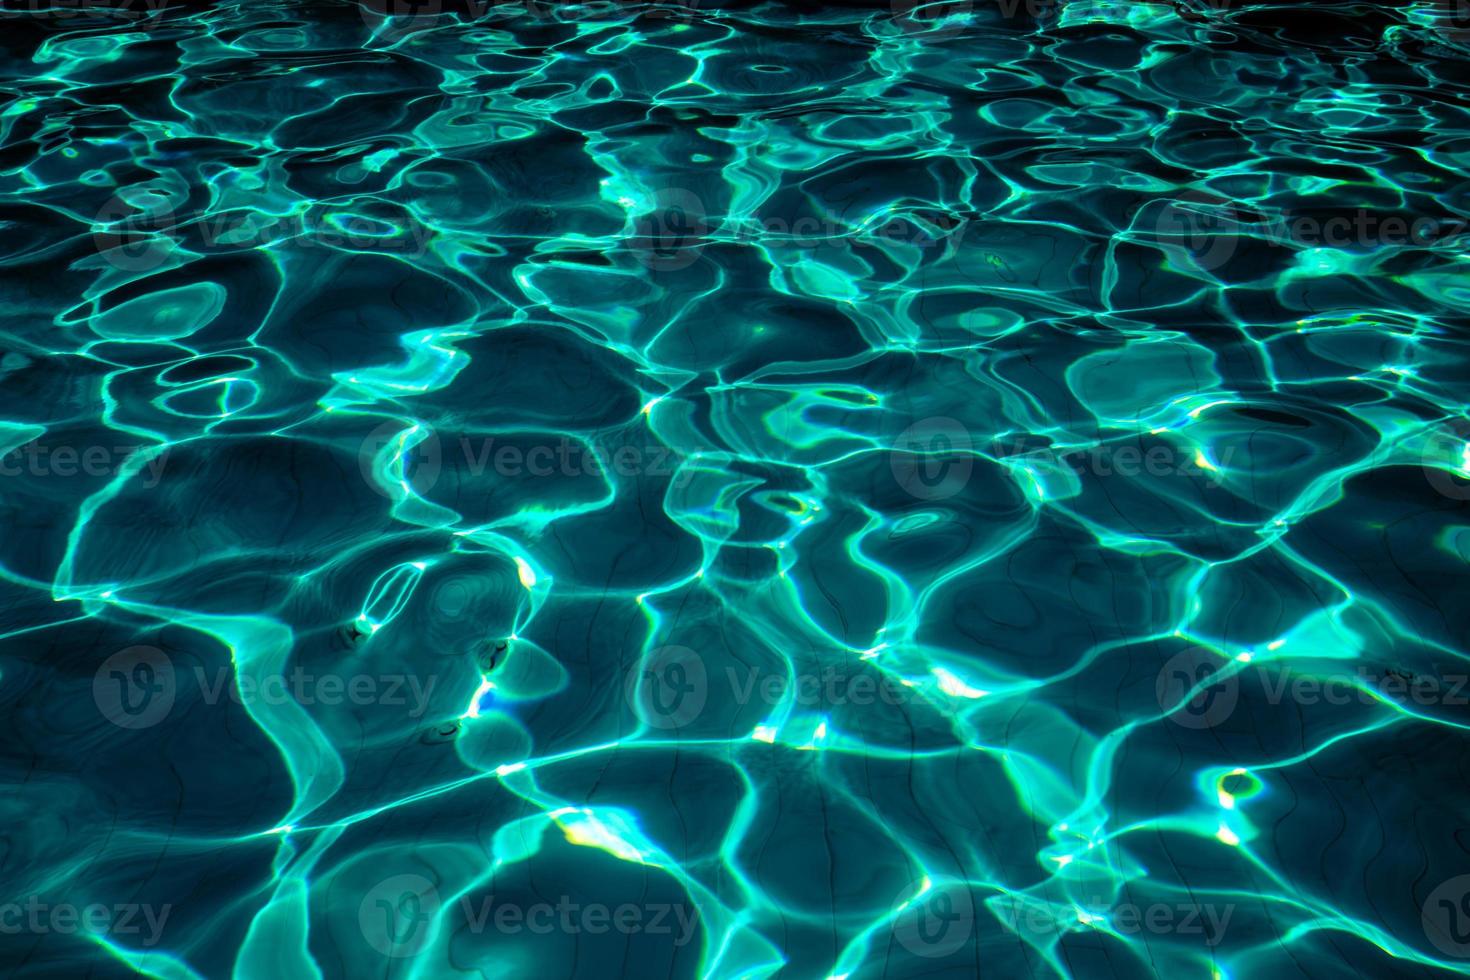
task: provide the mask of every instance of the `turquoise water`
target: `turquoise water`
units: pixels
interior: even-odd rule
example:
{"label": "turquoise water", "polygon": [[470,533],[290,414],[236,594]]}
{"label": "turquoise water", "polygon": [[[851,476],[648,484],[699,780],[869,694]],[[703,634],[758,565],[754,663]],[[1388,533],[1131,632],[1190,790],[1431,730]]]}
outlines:
{"label": "turquoise water", "polygon": [[22,977],[452,978],[1431,977],[1470,972],[1470,828],[1466,822],[1470,514],[1469,15],[1457,4],[1006,2],[874,5],[243,2],[46,5],[9,2],[0,18],[0,271],[4,309],[0,380],[0,752],[0,971]]}

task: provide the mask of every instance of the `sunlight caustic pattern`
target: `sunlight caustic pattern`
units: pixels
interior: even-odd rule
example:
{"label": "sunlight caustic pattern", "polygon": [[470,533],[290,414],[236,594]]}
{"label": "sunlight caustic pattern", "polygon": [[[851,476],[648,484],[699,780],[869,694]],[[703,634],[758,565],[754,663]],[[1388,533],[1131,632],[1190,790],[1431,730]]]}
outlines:
{"label": "sunlight caustic pattern", "polygon": [[1455,4],[1006,3],[859,5],[248,2],[8,5],[0,15],[4,345],[0,361],[0,692],[7,834],[0,852],[0,965],[12,976],[717,978],[1439,976],[1470,972],[1470,839],[1466,832],[1470,522],[1467,30]]}

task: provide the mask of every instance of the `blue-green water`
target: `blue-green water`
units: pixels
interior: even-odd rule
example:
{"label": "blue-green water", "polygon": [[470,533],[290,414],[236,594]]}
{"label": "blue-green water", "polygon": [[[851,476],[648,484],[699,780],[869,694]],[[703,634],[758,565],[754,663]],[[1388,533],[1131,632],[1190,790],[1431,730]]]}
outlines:
{"label": "blue-green water", "polygon": [[1470,601],[1470,234],[1470,11],[1442,3],[958,2],[937,6],[605,3],[591,6],[313,2],[7,4],[0,18],[0,590],[0,971],[22,977],[453,978],[1428,977],[1470,972]]}

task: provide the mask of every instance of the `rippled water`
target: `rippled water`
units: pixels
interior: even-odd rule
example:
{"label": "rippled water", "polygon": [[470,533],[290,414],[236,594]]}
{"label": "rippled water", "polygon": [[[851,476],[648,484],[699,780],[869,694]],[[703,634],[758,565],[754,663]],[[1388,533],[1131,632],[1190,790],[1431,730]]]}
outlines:
{"label": "rippled water", "polygon": [[0,18],[0,261],[4,308],[0,385],[3,763],[0,964],[6,975],[187,978],[440,977],[1427,977],[1470,972],[1470,834],[1467,813],[1470,238],[1470,12],[1452,1],[1413,5],[973,0],[921,7],[611,2],[593,6],[312,2],[7,4]]}

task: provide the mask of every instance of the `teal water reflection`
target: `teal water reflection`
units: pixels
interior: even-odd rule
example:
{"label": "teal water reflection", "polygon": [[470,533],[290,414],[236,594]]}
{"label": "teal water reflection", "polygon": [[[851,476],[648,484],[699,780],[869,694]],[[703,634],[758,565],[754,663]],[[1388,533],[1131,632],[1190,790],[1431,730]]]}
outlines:
{"label": "teal water reflection", "polygon": [[5,6],[0,127],[4,351],[0,358],[0,717],[5,721],[0,962],[10,976],[299,977],[1248,977],[1437,976],[1470,972],[1470,864],[1464,810],[1470,492],[1467,64],[1470,20],[1454,5],[1047,2],[856,5],[246,2],[152,3]]}

